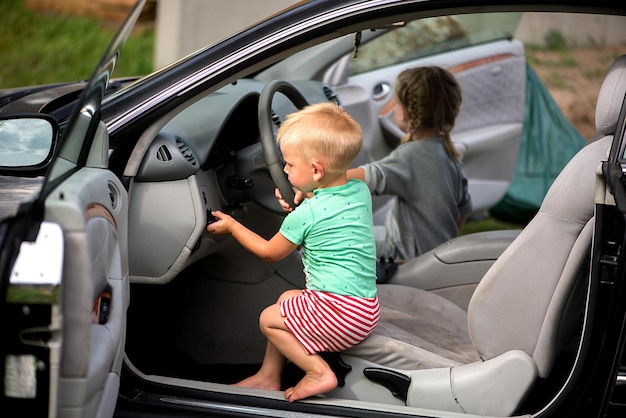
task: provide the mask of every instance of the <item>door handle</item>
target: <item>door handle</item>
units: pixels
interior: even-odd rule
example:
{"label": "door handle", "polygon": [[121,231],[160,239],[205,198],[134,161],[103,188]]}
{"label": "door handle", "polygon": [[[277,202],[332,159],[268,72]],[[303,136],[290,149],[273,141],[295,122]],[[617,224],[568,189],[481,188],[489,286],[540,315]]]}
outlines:
{"label": "door handle", "polygon": [[381,101],[387,98],[391,92],[391,87],[388,83],[384,82],[378,84],[374,86],[372,93],[372,98],[376,101]]}

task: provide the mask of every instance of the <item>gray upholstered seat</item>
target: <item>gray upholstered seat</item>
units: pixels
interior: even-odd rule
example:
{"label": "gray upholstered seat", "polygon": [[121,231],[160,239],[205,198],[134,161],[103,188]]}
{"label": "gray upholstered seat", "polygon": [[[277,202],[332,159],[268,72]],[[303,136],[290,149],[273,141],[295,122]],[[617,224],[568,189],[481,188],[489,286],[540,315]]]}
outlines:
{"label": "gray upholstered seat", "polygon": [[[596,126],[602,137],[583,148],[568,164],[550,188],[538,213],[487,272],[473,294],[467,312],[451,302],[431,292],[405,286],[380,285],[379,296],[383,307],[381,324],[366,341],[344,353],[341,358],[353,367],[343,387],[337,389],[337,396],[478,414],[506,416],[514,413],[530,392],[538,378],[548,378],[562,347],[575,332],[580,323],[587,281],[584,263],[589,259],[594,225],[594,196],[598,170],[610,147],[626,89],[626,55],[616,60],[606,77],[599,94],[596,115]],[[371,376],[370,380],[363,378],[363,371]]]}

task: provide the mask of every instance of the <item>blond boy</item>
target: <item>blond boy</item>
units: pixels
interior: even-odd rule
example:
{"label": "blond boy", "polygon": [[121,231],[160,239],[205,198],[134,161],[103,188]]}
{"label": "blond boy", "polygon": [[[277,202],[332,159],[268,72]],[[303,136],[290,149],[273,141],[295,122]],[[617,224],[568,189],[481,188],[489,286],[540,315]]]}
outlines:
{"label": "blond boy", "polygon": [[256,374],[237,383],[238,386],[280,390],[282,369],[288,359],[305,372],[305,376],[293,387],[287,388],[284,395],[290,402],[330,391],[337,386],[337,377],[319,353],[342,351],[364,340],[378,323],[380,312],[376,290],[375,262],[376,258],[370,190],[362,181],[348,178],[346,172],[362,147],[362,133],[359,124],[337,105],[329,102],[311,105],[288,116],[278,131],[278,140],[285,163],[284,170],[294,188],[311,197],[305,200],[285,217],[279,231],[269,240],[264,239],[229,216],[219,211],[212,212],[219,220],[207,226],[207,232],[215,234],[230,234],[246,248],[263,259],[271,262],[280,260],[301,246],[306,284],[306,289],[286,291],[260,314],[260,328],[268,341],[262,366]]}

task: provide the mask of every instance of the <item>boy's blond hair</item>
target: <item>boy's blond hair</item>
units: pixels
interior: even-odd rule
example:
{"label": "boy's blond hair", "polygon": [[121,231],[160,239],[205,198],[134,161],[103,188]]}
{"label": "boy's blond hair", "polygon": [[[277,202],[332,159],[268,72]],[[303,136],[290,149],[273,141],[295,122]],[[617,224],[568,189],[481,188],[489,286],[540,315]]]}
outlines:
{"label": "boy's blond hair", "polygon": [[361,150],[363,141],[361,126],[342,108],[333,102],[323,102],[307,106],[300,110],[287,116],[286,120],[281,125],[278,131],[278,144],[294,144],[299,151],[300,156],[308,160],[317,160],[323,165],[326,172],[331,175],[338,174],[347,170]]}

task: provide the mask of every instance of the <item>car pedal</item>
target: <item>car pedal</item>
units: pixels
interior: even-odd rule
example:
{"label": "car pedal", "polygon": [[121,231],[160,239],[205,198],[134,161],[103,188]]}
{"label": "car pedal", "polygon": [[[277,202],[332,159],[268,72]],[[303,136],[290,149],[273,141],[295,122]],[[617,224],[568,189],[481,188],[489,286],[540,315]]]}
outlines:
{"label": "car pedal", "polygon": [[335,374],[338,382],[338,386],[342,388],[345,384],[345,378],[348,373],[352,370],[352,367],[341,359],[340,354],[335,352],[323,352],[325,353],[320,353],[324,359],[328,364],[331,368]]}

